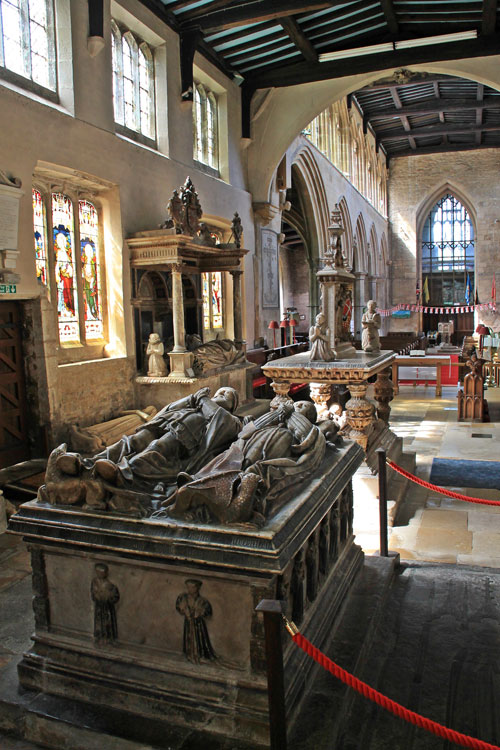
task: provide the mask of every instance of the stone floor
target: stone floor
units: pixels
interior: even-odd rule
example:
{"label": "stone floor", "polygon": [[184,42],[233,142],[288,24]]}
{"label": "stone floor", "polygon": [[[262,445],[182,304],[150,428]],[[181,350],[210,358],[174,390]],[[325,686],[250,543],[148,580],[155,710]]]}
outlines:
{"label": "stone floor", "polygon": [[[389,548],[400,554],[402,560],[419,560],[500,567],[500,507],[476,505],[453,499],[410,483],[390,531]],[[416,386],[401,386],[399,395],[391,403],[391,429],[403,438],[405,451],[415,451],[417,464],[416,475],[428,481],[433,457],[476,460],[499,460],[500,421],[487,423],[457,422],[456,387],[443,387],[443,398],[434,398],[434,387]],[[358,479],[359,485],[355,497],[355,515],[354,524],[357,541],[368,555],[379,549],[378,520],[378,478],[365,475]],[[465,495],[500,501],[500,486],[497,490],[466,487],[448,487]],[[500,389],[488,389],[486,393],[492,417],[496,416],[500,402]]]}

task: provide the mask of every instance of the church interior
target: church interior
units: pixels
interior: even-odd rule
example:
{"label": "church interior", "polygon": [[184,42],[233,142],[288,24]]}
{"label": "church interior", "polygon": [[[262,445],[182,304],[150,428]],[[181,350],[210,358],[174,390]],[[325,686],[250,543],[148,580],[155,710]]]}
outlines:
{"label": "church interior", "polygon": [[[0,0],[0,748],[81,750],[258,750],[428,750],[456,747],[499,748],[500,560],[500,316],[496,300],[496,274],[500,275],[500,45],[500,6],[493,0]],[[392,716],[320,668],[297,644],[295,627],[333,661],[389,698],[441,726],[433,729]]]}

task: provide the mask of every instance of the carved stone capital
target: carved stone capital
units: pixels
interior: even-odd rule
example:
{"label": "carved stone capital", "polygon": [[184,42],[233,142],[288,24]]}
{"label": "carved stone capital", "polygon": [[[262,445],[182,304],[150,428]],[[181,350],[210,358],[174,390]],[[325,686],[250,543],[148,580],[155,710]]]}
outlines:
{"label": "carved stone capital", "polygon": [[181,263],[173,263],[171,264],[170,264],[169,268],[172,273],[177,273],[181,274],[182,272],[183,267]]}
{"label": "carved stone capital", "polygon": [[253,208],[254,212],[257,218],[265,225],[269,224],[280,212],[280,208],[268,202],[253,202]]}

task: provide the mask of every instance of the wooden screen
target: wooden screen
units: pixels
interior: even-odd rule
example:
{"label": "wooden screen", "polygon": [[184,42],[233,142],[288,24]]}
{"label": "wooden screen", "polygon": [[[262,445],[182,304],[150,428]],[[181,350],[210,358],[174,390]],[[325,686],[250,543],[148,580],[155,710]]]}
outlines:
{"label": "wooden screen", "polygon": [[0,302],[0,469],[26,459],[29,457],[27,434],[25,391],[23,360],[21,341],[21,311],[18,303]]}

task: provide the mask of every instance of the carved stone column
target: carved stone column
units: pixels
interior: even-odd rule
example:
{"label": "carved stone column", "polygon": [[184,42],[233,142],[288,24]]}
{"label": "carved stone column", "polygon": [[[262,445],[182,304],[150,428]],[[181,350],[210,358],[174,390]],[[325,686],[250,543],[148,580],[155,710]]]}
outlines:
{"label": "carved stone column", "polygon": [[316,407],[318,421],[323,421],[329,418],[329,414],[328,405],[332,397],[333,386],[328,383],[310,383],[310,396]]}
{"label": "carved stone column", "polygon": [[169,353],[170,363],[170,378],[184,378],[191,374],[186,371],[192,367],[193,355],[185,349],[184,304],[182,278],[182,268],[181,264],[172,264],[170,268],[172,277],[172,295],[173,317],[174,349]]}
{"label": "carved stone column", "polygon": [[346,405],[346,412],[347,422],[343,432],[346,437],[355,441],[366,451],[369,437],[374,425],[375,417],[375,405],[365,398],[368,385],[365,381],[355,383],[349,383],[349,389],[352,396]]}
{"label": "carved stone column", "polygon": [[288,394],[290,389],[291,384],[287,382],[281,381],[272,381],[271,385],[276,395],[270,403],[270,409],[276,409],[283,404],[291,402],[293,403],[293,401]]}
{"label": "carved stone column", "polygon": [[243,334],[242,317],[241,286],[242,270],[231,270],[230,272],[233,279],[233,315],[234,337],[235,347],[240,350],[244,348]]}
{"label": "carved stone column", "polygon": [[378,373],[376,382],[374,388],[374,393],[377,404],[377,414],[378,418],[389,424],[390,410],[389,402],[393,399],[393,385],[390,379],[390,370],[389,368]]}

